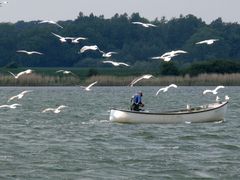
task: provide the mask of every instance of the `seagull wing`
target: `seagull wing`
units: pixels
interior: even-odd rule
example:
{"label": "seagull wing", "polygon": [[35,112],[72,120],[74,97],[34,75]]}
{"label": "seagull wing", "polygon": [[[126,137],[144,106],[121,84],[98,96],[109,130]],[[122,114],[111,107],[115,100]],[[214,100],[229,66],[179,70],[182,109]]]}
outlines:
{"label": "seagull wing", "polygon": [[131,82],[129,86],[133,87],[133,85],[137,83],[139,81],[143,79],[143,76],[136,78]]}
{"label": "seagull wing", "polygon": [[165,90],[165,88],[160,88],[156,93],[156,97],[160,92]]}
{"label": "seagull wing", "polygon": [[169,87],[172,87],[177,88],[178,86],[174,84],[170,84],[172,85],[169,85]]}
{"label": "seagull wing", "polygon": [[18,104],[16,103],[8,106],[12,109],[16,109],[17,106],[21,106],[21,104]]}
{"label": "seagull wing", "polygon": [[139,81],[143,79],[148,79],[154,76],[150,75],[152,74],[148,74],[144,75],[140,77],[134,79],[129,85],[130,87],[131,85],[131,87]]}
{"label": "seagull wing", "polygon": [[101,61],[104,63],[109,63],[113,64],[113,61]]}
{"label": "seagull wing", "polygon": [[9,102],[18,97],[18,95],[14,96],[13,96],[8,99],[8,103]]}
{"label": "seagull wing", "polygon": [[78,37],[74,39],[74,41],[85,40],[88,38],[82,37]]}
{"label": "seagull wing", "polygon": [[33,51],[30,53],[36,54],[43,55],[43,53],[37,51]]}
{"label": "seagull wing", "polygon": [[18,77],[14,74],[12,72],[8,71],[13,77],[17,79]]}
{"label": "seagull wing", "polygon": [[173,52],[176,54],[183,53],[183,54],[187,53],[187,51],[181,50],[177,50]]}
{"label": "seagull wing", "polygon": [[101,52],[98,47],[97,45],[94,45],[90,46],[84,46],[80,49],[80,53],[82,53],[88,50],[99,50]]}
{"label": "seagull wing", "polygon": [[45,23],[49,23],[49,21],[45,20],[41,20],[43,21],[37,22],[40,24]]}
{"label": "seagull wing", "polygon": [[7,105],[1,105],[0,108],[9,108],[11,106]]}
{"label": "seagull wing", "polygon": [[61,38],[65,38],[61,36],[52,32],[53,35],[61,39]]}
{"label": "seagull wing", "polygon": [[90,88],[94,85],[98,83],[97,81],[96,81],[92,83],[84,89],[89,90],[90,90]]}
{"label": "seagull wing", "polygon": [[59,110],[67,107],[68,106],[62,105],[60,105],[57,109]]}
{"label": "seagull wing", "polygon": [[216,91],[219,89],[224,88],[224,86],[218,86],[213,90]]}
{"label": "seagull wing", "polygon": [[49,108],[45,109],[41,112],[44,113],[50,111],[54,111],[56,109],[52,108]]}
{"label": "seagull wing", "polygon": [[80,53],[84,53],[85,51],[89,49],[89,46],[84,46],[80,49]]}
{"label": "seagull wing", "polygon": [[146,25],[153,27],[158,27],[156,25],[149,23]]}
{"label": "seagull wing", "polygon": [[209,93],[213,93],[213,91],[211,90],[206,90],[202,92],[204,93],[203,94]]}
{"label": "seagull wing", "polygon": [[162,59],[162,57],[160,56],[156,56],[158,57],[152,57],[150,58],[155,60],[156,59]]}
{"label": "seagull wing", "polygon": [[132,24],[144,25],[142,24],[144,23],[138,22],[132,22]]}
{"label": "seagull wing", "polygon": [[205,40],[204,41],[200,41],[194,44],[203,44],[208,42]]}
{"label": "seagull wing", "polygon": [[23,75],[28,73],[26,72],[28,71],[21,71],[23,72],[19,72],[16,76],[16,78],[18,78]]}
{"label": "seagull wing", "polygon": [[27,90],[22,92],[19,94],[19,95],[23,97],[26,93],[32,92],[32,90]]}
{"label": "seagull wing", "polygon": [[130,66],[129,64],[121,62],[118,62],[119,65]]}
{"label": "seagull wing", "polygon": [[58,27],[63,28],[63,26],[62,26],[56,22],[57,23],[53,23],[56,24]]}
{"label": "seagull wing", "polygon": [[28,55],[29,52],[25,50],[18,50],[15,52],[23,53],[27,53]]}

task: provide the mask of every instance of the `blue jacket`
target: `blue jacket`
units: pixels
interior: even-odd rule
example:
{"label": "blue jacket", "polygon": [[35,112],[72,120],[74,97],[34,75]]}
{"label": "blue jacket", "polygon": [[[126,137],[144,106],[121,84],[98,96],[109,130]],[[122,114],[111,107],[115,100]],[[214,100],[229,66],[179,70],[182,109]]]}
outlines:
{"label": "blue jacket", "polygon": [[141,103],[142,99],[141,96],[139,94],[135,94],[137,95],[134,95],[133,99],[133,103],[137,104],[141,104],[142,102]]}

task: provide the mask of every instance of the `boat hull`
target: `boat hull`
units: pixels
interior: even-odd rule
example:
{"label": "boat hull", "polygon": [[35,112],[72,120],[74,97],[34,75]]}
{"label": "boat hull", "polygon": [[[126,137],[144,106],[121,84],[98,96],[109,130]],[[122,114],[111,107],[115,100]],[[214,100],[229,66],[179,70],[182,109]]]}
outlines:
{"label": "boat hull", "polygon": [[152,113],[142,112],[130,111],[113,109],[110,111],[110,115],[109,119],[111,122],[126,123],[159,123],[163,124],[172,123],[198,123],[211,122],[220,121],[224,120],[224,116],[227,109],[227,103],[229,102],[225,102],[221,103],[216,103],[207,105],[207,108],[203,108],[196,110],[194,110],[194,108],[190,110],[182,110],[169,112],[157,113]]}

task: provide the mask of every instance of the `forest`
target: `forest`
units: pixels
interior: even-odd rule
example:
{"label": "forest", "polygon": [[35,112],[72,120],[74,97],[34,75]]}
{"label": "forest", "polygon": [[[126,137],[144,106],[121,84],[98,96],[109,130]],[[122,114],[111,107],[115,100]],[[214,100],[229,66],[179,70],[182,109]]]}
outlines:
{"label": "forest", "polygon": [[[168,20],[164,17],[150,21],[142,16],[138,13],[129,14],[116,14],[112,17],[107,19],[102,16],[95,16],[94,14],[84,15],[81,11],[75,20],[61,21],[58,22],[63,28],[50,24],[39,24],[39,20],[29,22],[19,21],[15,23],[0,23],[0,67],[14,68],[19,67],[87,67],[97,68],[112,67],[111,65],[102,63],[103,58],[99,52],[92,52],[79,53],[80,48],[86,45],[96,45],[104,52],[114,51],[119,53],[112,55],[112,60],[124,62],[130,64],[132,68],[153,70],[165,75],[178,75],[185,74],[196,75],[202,73],[233,73],[240,72],[240,25],[237,23],[224,23],[220,17],[207,25],[202,19],[192,15],[181,16]],[[160,60],[152,60],[151,57],[155,56],[159,56],[168,51],[180,49],[189,52],[173,58],[170,63],[164,63]],[[69,42],[61,43],[53,33],[66,37],[84,37],[88,39],[73,44]],[[45,55],[33,55],[29,56],[15,51],[23,49],[33,51],[40,51]],[[213,45],[198,45],[195,43],[206,39],[220,39]],[[132,23],[137,21],[148,23],[152,23],[158,27],[147,28],[136,25]]]}

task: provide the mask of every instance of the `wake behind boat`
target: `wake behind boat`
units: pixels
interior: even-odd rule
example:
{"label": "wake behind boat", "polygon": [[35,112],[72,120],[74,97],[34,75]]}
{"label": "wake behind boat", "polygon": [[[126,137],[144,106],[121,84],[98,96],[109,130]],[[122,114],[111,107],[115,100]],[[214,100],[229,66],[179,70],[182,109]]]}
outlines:
{"label": "wake behind boat", "polygon": [[125,110],[111,109],[110,114],[109,120],[112,122],[125,123],[160,123],[164,124],[169,123],[187,123],[185,122],[193,123],[214,122],[224,120],[224,116],[226,112],[227,108],[228,101],[224,101],[226,102],[220,102],[204,105],[186,109],[156,113],[147,112],[141,111],[133,111]]}

